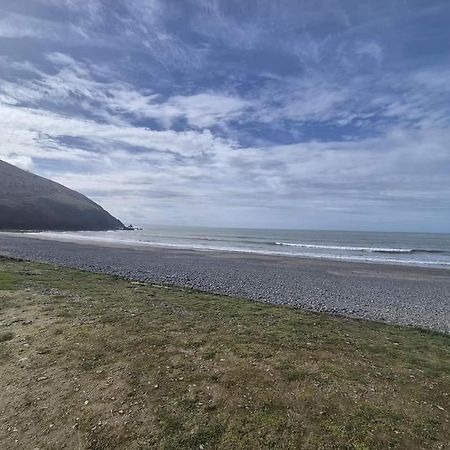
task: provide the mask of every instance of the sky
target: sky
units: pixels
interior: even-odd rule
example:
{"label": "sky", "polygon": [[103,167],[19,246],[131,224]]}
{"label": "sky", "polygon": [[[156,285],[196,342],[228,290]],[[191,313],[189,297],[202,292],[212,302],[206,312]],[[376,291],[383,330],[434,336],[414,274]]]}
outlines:
{"label": "sky", "polygon": [[0,0],[0,158],[84,193],[127,223],[237,227],[334,229],[450,232],[450,2],[446,0],[113,0]]}

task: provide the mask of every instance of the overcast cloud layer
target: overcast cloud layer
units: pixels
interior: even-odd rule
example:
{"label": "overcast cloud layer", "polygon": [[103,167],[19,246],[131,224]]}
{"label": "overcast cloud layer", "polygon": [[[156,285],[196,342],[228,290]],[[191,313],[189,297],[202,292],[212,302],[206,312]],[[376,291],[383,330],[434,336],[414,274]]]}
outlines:
{"label": "overcast cloud layer", "polygon": [[125,222],[254,227],[448,231],[450,227],[450,1],[370,0],[246,0],[0,0],[0,158],[84,192]]}

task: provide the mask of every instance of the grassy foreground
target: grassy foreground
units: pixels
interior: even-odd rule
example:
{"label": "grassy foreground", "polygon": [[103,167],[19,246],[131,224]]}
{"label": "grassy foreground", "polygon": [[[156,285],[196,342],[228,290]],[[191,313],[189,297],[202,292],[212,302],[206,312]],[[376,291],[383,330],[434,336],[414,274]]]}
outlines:
{"label": "grassy foreground", "polygon": [[414,448],[445,449],[450,441],[450,337],[418,330],[332,317],[174,288],[167,288],[126,281],[113,277],[0,258],[0,449],[41,449],[147,449],[271,449],[363,449]]}

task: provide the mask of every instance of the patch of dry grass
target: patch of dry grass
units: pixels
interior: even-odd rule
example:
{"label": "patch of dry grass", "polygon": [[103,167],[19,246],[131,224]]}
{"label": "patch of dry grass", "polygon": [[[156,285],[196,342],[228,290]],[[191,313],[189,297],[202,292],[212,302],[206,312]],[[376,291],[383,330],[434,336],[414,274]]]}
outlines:
{"label": "patch of dry grass", "polygon": [[47,265],[0,260],[0,335],[9,335],[0,345],[0,449],[19,448],[161,449],[314,448],[334,449],[445,448],[450,439],[450,337],[419,330],[332,317],[173,288],[169,289],[130,282],[113,277],[57,268]]}

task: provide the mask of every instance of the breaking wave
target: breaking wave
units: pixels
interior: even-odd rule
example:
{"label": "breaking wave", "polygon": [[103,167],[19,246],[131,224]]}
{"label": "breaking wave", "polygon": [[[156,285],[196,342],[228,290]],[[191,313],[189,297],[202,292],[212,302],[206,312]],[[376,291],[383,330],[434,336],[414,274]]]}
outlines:
{"label": "breaking wave", "polygon": [[352,251],[358,252],[381,253],[397,254],[424,253],[443,253],[439,250],[429,249],[417,249],[395,248],[388,248],[366,247],[343,246],[325,245],[312,244],[298,243],[278,242],[274,242],[273,245],[304,248],[315,249],[331,250]]}

